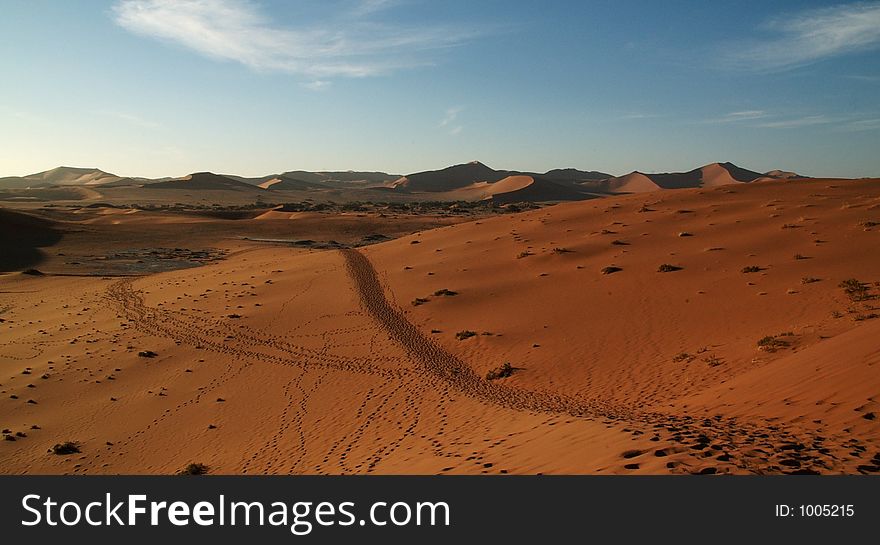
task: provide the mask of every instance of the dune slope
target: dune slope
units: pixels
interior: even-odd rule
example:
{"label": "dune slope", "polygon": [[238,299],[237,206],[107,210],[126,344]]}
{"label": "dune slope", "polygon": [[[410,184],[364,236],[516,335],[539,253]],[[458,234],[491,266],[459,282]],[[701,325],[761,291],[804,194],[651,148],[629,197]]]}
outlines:
{"label": "dune slope", "polygon": [[[875,403],[880,391],[876,342],[879,257],[872,252],[880,226],[880,181],[796,180],[633,195],[565,204],[444,227],[357,249],[314,251],[285,247],[245,247],[206,267],[128,278],[0,276],[0,425],[12,439],[0,443],[0,467],[7,473],[174,473],[191,461],[205,463],[213,473],[869,473],[880,471],[880,440]],[[46,453],[53,443],[78,441],[81,453],[62,457]]]}

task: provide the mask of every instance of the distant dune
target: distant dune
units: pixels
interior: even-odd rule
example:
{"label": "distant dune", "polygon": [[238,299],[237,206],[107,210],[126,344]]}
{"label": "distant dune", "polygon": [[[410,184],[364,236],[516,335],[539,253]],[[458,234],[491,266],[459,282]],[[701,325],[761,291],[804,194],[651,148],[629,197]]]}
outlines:
{"label": "distant dune", "polygon": [[302,191],[319,190],[326,187],[320,183],[311,182],[289,177],[286,174],[281,176],[272,178],[261,183],[257,186],[263,189],[275,191],[284,190],[298,190]]}
{"label": "distant dune", "polygon": [[575,182],[580,181],[601,180],[613,177],[609,174],[596,171],[585,171],[572,168],[567,168],[563,169],[555,169],[548,171],[541,176],[555,182],[568,181]]}
{"label": "distant dune", "polygon": [[[292,170],[284,173],[255,177],[199,172],[178,178],[160,178],[122,177],[96,169],[61,167],[28,176],[0,178],[0,201],[19,203],[56,201],[101,200],[118,204],[148,202],[158,205],[186,202],[204,204],[211,201],[242,205],[259,196],[279,202],[314,199],[337,202],[368,201],[380,202],[443,201],[475,201],[487,199],[500,203],[520,202],[553,202],[586,199],[614,194],[643,193],[675,189],[702,188],[776,180],[787,181],[805,178],[793,171],[773,170],[762,174],[727,162],[709,164],[686,172],[648,173],[637,171],[621,176],[612,176],[603,172],[570,168],[552,169],[544,173],[496,170],[477,160],[437,170],[418,172],[401,176],[375,171],[317,171]],[[169,194],[154,190],[181,190],[192,190],[196,193]],[[532,181],[525,186],[525,177]],[[208,197],[207,191],[216,192]]]}
{"label": "distant dune", "polygon": [[581,192],[543,179],[522,175],[507,177],[492,184],[488,184],[484,192],[487,198],[499,203],[523,202],[560,201],[583,200],[591,197]]}
{"label": "distant dune", "polygon": [[615,193],[639,193],[667,189],[681,189],[703,187],[713,187],[741,183],[746,183],[773,176],[769,174],[763,174],[739,167],[729,162],[723,163],[712,163],[687,172],[677,173],[658,173],[650,174],[637,171],[620,177],[614,177],[598,182],[588,182],[581,185],[600,191]]}
{"label": "distant dune", "polygon": [[165,189],[208,190],[224,190],[251,191],[263,189],[250,184],[227,177],[208,172],[199,172],[177,179],[145,185],[143,188],[153,190]]}
{"label": "distant dune", "polygon": [[495,182],[508,176],[508,173],[497,171],[477,161],[456,165],[435,171],[428,171],[411,174],[400,178],[393,183],[393,187],[413,192],[446,192],[464,188],[477,182]]}
{"label": "distant dune", "polygon": [[94,168],[78,168],[61,166],[50,170],[21,177],[10,177],[0,178],[0,189],[9,188],[31,188],[55,186],[98,186],[121,181],[126,179]]}

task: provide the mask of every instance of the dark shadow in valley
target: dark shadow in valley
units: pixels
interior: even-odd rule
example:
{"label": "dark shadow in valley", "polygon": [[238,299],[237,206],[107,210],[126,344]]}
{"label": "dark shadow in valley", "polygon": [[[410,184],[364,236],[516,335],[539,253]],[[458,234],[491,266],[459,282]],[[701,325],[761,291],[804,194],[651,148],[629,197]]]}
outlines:
{"label": "dark shadow in valley", "polygon": [[45,259],[45,253],[40,249],[57,244],[64,234],[51,221],[25,213],[0,208],[0,272],[8,272],[22,270],[36,266]]}

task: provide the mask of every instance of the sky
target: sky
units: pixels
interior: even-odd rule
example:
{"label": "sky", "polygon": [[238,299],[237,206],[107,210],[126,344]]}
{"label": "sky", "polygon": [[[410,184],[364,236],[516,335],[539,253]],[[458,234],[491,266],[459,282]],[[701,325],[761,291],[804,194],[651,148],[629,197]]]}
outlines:
{"label": "sky", "polygon": [[476,160],[498,169],[537,171],[569,167],[612,173],[681,171],[722,160],[761,172],[779,168],[813,176],[880,176],[880,2],[734,1],[443,0],[84,0],[79,2],[0,0],[0,176],[29,174],[58,166],[95,167],[124,176],[178,176],[202,170],[251,176],[294,170],[379,170],[401,175]]}

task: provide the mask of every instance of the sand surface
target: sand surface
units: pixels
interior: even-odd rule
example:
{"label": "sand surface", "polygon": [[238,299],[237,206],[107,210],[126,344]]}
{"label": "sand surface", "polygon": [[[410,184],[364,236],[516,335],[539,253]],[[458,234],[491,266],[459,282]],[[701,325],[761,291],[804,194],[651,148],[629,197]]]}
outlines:
{"label": "sand surface", "polygon": [[[880,471],[878,283],[880,279],[880,180],[795,180],[759,182],[589,200],[444,226],[412,224],[394,240],[366,246],[321,250],[236,240],[203,266],[140,276],[0,275],[0,426],[12,440],[0,441],[0,471],[7,473],[174,473],[192,461],[206,464],[212,473],[872,473]],[[82,219],[85,232],[40,241],[48,254],[76,241],[87,248],[90,229],[127,228],[147,238],[150,229],[175,229],[184,247],[194,239],[215,248],[225,225],[210,222],[145,223],[134,214],[110,212]],[[255,229],[290,229],[302,216],[242,220]],[[63,456],[47,453],[53,444],[78,441],[81,453]],[[311,228],[342,232],[352,224],[315,219]],[[509,362],[508,377],[486,378]],[[858,280],[849,295],[839,284],[846,279]],[[63,267],[55,255],[42,268]]]}

